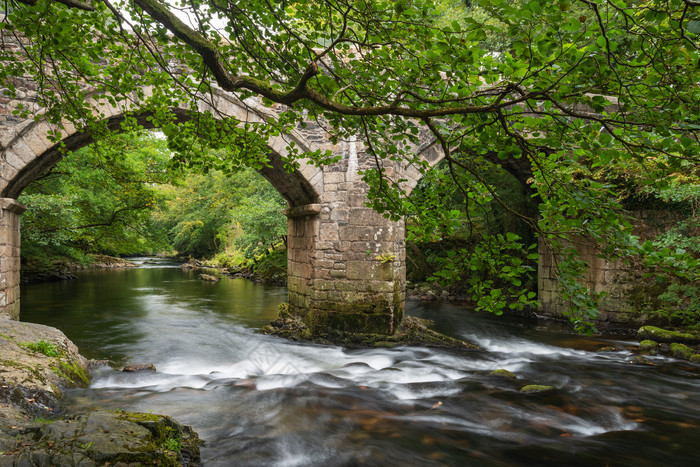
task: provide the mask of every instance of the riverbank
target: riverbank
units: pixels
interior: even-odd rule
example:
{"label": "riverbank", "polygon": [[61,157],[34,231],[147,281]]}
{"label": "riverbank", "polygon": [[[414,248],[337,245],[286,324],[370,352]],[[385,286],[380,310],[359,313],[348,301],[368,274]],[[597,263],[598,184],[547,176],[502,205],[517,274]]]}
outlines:
{"label": "riverbank", "polygon": [[137,264],[122,258],[105,255],[96,255],[88,255],[89,261],[85,264],[70,260],[64,259],[60,259],[54,260],[49,264],[32,261],[22,264],[20,281],[24,284],[40,282],[45,282],[76,279],[75,271],[80,271],[94,269],[116,269],[137,267]]}
{"label": "riverbank", "polygon": [[5,314],[0,316],[0,465],[79,465],[83,466],[98,465],[199,465],[199,438],[191,428],[180,424],[166,416],[117,411],[113,412],[66,413],[61,402],[63,392],[67,389],[86,386],[90,383],[89,366],[90,362],[80,355],[77,347],[59,330],[48,326],[10,320]]}

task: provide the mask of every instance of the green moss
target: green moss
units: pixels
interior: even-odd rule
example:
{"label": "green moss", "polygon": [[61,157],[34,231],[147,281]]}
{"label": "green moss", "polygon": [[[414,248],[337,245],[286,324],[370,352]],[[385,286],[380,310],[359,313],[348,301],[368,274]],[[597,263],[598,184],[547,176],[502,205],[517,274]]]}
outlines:
{"label": "green moss", "polygon": [[692,355],[689,360],[692,363],[700,363],[700,354],[694,354],[696,355]]}
{"label": "green moss", "polygon": [[696,352],[693,348],[689,347],[686,345],[678,343],[670,343],[670,351],[672,355],[677,358],[689,360]]}
{"label": "green moss", "polygon": [[658,349],[659,345],[656,341],[650,340],[644,340],[640,342],[639,346],[639,350],[642,351],[653,351],[657,349]]}
{"label": "green moss", "polygon": [[523,386],[520,390],[521,393],[530,393],[528,394],[537,393],[542,393],[552,391],[555,389],[553,386],[532,384],[530,385]]}
{"label": "green moss", "polygon": [[175,466],[182,465],[182,456],[185,452],[190,456],[194,454],[199,455],[199,446],[203,444],[197,435],[188,427],[180,425],[168,416],[149,413],[116,411],[119,418],[139,425],[149,430],[152,436],[151,448],[147,451],[151,454],[148,464],[154,464],[152,455],[155,454],[163,466]]}
{"label": "green moss", "polygon": [[674,331],[664,329],[652,326],[642,326],[638,332],[638,337],[641,339],[648,339],[660,342],[670,343],[674,342],[678,343],[695,344],[700,343],[700,336],[696,331],[695,333]]}
{"label": "green moss", "polygon": [[84,387],[89,385],[91,380],[89,373],[74,361],[70,360],[69,361],[59,360],[50,366],[51,370],[57,375],[73,385],[80,387]]}
{"label": "green moss", "polygon": [[517,377],[515,374],[507,370],[503,369],[498,369],[489,373],[490,376],[494,376],[499,378],[515,380]]}

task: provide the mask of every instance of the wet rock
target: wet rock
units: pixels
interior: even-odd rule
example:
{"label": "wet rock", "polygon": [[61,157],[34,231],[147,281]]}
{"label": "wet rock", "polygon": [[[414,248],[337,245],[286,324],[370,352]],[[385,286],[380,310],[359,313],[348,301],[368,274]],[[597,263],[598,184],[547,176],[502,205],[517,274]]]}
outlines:
{"label": "wet rock", "polygon": [[676,358],[688,360],[697,352],[694,349],[686,345],[678,343],[670,343],[670,349],[671,355]]}
{"label": "wet rock", "polygon": [[149,371],[153,372],[157,371],[155,365],[148,363],[132,363],[134,364],[129,364],[125,366],[122,370],[124,372],[134,372]]}
{"label": "wet rock", "polygon": [[616,352],[618,349],[616,347],[612,346],[606,346],[599,349],[598,352]]}
{"label": "wet rock", "polygon": [[517,379],[517,376],[513,373],[507,370],[503,369],[498,369],[489,373],[490,376],[492,376],[500,378],[513,380]]}
{"label": "wet rock", "polygon": [[293,315],[289,312],[288,304],[282,303],[280,307],[278,318],[262,328],[261,333],[275,335],[293,340],[307,341],[323,344],[340,345],[351,348],[390,348],[402,345],[469,350],[479,349],[476,345],[457,339],[453,338],[429,329],[430,321],[407,316],[393,335],[369,333],[354,333],[337,331],[312,333],[301,318]]}
{"label": "wet rock", "polygon": [[647,339],[659,342],[672,343],[681,343],[693,345],[700,344],[700,335],[696,333],[673,331],[660,328],[653,326],[643,326],[638,331],[638,337],[641,339]]}
{"label": "wet rock", "polygon": [[206,281],[217,282],[221,279],[219,277],[207,274],[199,274],[198,278],[201,280]]}
{"label": "wet rock", "polygon": [[7,450],[2,458],[3,465],[39,465],[155,465],[184,466],[199,465],[200,461],[199,447],[202,443],[190,427],[179,424],[169,417],[157,415],[125,412],[102,412],[98,411],[48,423],[41,424],[36,430],[19,436],[14,446]]}
{"label": "wet rock", "polygon": [[434,301],[438,299],[438,298],[435,292],[431,290],[428,290],[423,297],[423,300],[430,301]]}
{"label": "wet rock", "polygon": [[649,365],[653,366],[655,364],[649,360],[641,356],[635,356],[630,362],[631,364],[638,365]]}
{"label": "wet rock", "polygon": [[556,390],[553,386],[547,385],[529,384],[531,385],[526,385],[521,388],[519,392],[529,394],[544,393]]}

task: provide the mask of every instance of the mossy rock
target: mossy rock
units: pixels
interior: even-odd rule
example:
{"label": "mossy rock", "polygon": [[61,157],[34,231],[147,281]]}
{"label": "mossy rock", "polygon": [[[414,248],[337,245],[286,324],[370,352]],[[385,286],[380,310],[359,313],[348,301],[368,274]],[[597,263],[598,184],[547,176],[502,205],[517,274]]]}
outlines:
{"label": "mossy rock", "polygon": [[659,343],[655,341],[651,340],[644,340],[640,342],[639,346],[639,350],[648,352],[649,351],[654,351],[658,350],[659,346]]}
{"label": "mossy rock", "polygon": [[653,340],[658,342],[673,343],[700,344],[700,337],[697,333],[674,331],[651,326],[643,326],[638,331],[638,337],[641,339],[646,339]]}
{"label": "mossy rock", "polygon": [[293,340],[306,341],[329,345],[339,345],[351,348],[390,348],[403,345],[453,349],[472,350],[479,348],[470,343],[444,335],[428,328],[430,321],[406,316],[396,331],[390,335],[384,332],[366,332],[362,333],[339,330],[330,330],[322,333],[317,327],[313,333],[300,317],[292,315],[287,304],[281,304],[278,318],[262,328],[261,333],[275,335]]}
{"label": "mossy rock", "polygon": [[[49,423],[42,423],[33,428],[33,432],[26,435],[20,434],[19,443],[10,451],[5,453],[3,460],[9,461],[8,465],[25,465],[24,460],[28,458],[43,460],[30,465],[139,465],[190,466],[199,465],[201,461],[199,447],[202,443],[190,427],[179,424],[167,416],[122,412],[105,412],[97,411],[67,419],[56,420]],[[68,459],[65,453],[71,453]]]}
{"label": "mossy rock", "polygon": [[554,391],[555,389],[553,386],[547,385],[530,384],[530,385],[523,386],[520,390],[521,393],[530,394],[544,393]]}
{"label": "mossy rock", "polygon": [[655,365],[649,360],[641,356],[635,356],[630,362],[631,364],[638,365],[643,365],[651,366]]}
{"label": "mossy rock", "polygon": [[670,351],[672,356],[681,359],[689,360],[692,356],[696,354],[696,350],[686,345],[678,343],[670,343]]}
{"label": "mossy rock", "polygon": [[513,373],[507,370],[503,369],[498,369],[489,373],[490,376],[498,377],[498,378],[514,380],[518,377]]}
{"label": "mossy rock", "polygon": [[694,354],[696,355],[692,355],[689,360],[692,363],[700,363],[700,354]]}

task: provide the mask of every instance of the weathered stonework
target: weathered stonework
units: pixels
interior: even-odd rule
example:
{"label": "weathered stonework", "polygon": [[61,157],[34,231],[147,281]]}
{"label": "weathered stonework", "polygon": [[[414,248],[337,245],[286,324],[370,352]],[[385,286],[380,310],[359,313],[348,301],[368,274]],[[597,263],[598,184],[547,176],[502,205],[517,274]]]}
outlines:
{"label": "weathered stonework", "polygon": [[[581,283],[590,291],[604,294],[599,304],[599,314],[595,324],[604,327],[627,327],[636,328],[650,323],[655,324],[657,319],[653,312],[660,308],[662,304],[654,303],[656,296],[663,292],[653,278],[646,275],[649,271],[644,269],[638,259],[632,258],[630,265],[621,260],[607,260],[600,257],[600,249],[592,243],[583,239],[570,243],[575,246],[580,257],[588,266],[587,276],[581,279]],[[554,255],[540,238],[539,245],[538,280],[538,299],[541,305],[539,312],[547,317],[563,318],[570,305],[560,295]],[[633,211],[635,221],[633,233],[644,241],[662,233],[682,219],[678,214],[667,211]]]}
{"label": "weathered stonework", "polygon": [[20,215],[27,208],[13,199],[0,198],[0,313],[8,314],[13,319],[19,319],[20,311],[19,284],[20,264]]}

